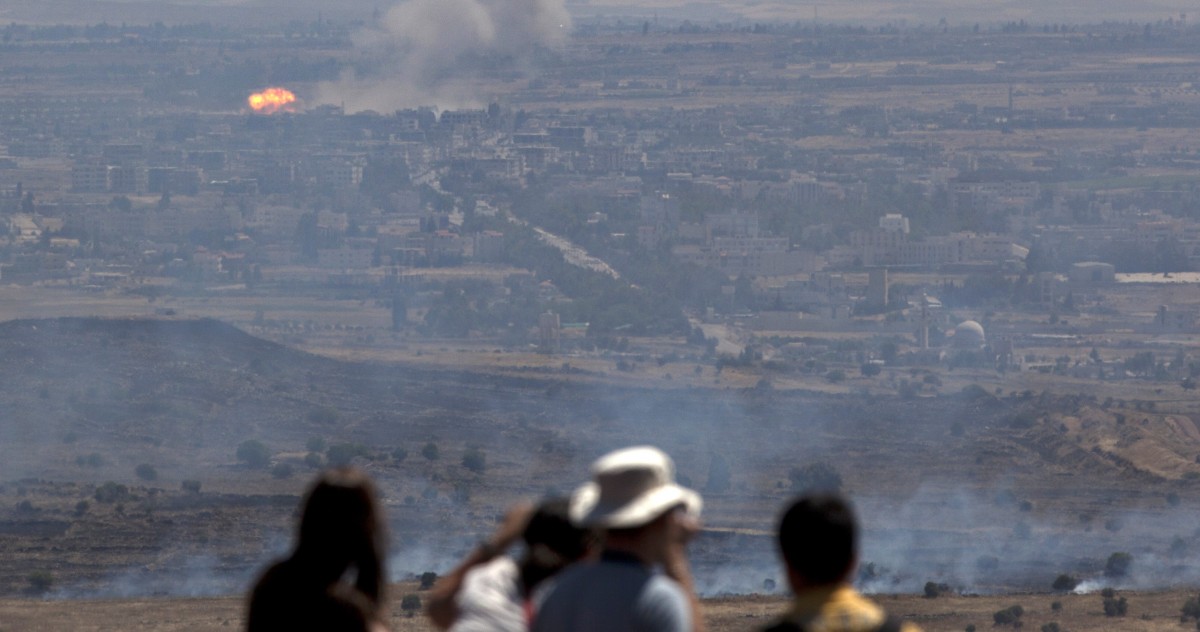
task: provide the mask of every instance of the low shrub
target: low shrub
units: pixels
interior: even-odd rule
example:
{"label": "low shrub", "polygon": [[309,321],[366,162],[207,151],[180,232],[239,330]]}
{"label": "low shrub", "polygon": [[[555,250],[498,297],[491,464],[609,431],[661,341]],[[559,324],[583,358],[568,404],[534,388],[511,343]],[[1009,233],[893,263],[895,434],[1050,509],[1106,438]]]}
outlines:
{"label": "low shrub", "polygon": [[936,598],[942,594],[950,591],[950,587],[946,584],[929,581],[924,584],[924,597],[929,599]]}
{"label": "low shrub", "polygon": [[1181,609],[1181,618],[1185,621],[1189,619],[1195,619],[1200,623],[1200,596],[1192,597],[1187,599]]}
{"label": "low shrub", "polygon": [[403,597],[400,605],[401,609],[407,617],[411,618],[421,609],[422,605],[420,597],[415,594],[408,594]]}
{"label": "low shrub", "polygon": [[1052,585],[1053,590],[1063,592],[1068,592],[1074,590],[1080,583],[1076,577],[1068,574],[1060,574],[1054,581]]}
{"label": "low shrub", "polygon": [[124,485],[116,483],[112,481],[108,481],[97,487],[94,493],[94,498],[97,502],[104,503],[116,503],[126,500],[129,496],[128,488]]}
{"label": "low shrub", "polygon": [[239,444],[236,451],[236,455],[237,459],[249,467],[256,469],[263,469],[269,464],[271,454],[267,446],[260,441],[256,440],[246,440]]}
{"label": "low shrub", "polygon": [[1105,576],[1116,578],[1127,576],[1133,561],[1133,557],[1127,552],[1117,552],[1110,555],[1105,566]]}
{"label": "low shrub", "polygon": [[1126,615],[1128,606],[1126,598],[1122,597],[1117,598],[1113,597],[1107,597],[1103,599],[1103,607],[1105,616],[1110,617],[1122,617]]}
{"label": "low shrub", "polygon": [[483,451],[477,448],[470,448],[464,454],[462,458],[462,463],[463,467],[476,474],[482,474],[486,468],[486,456]]}
{"label": "low shrub", "polygon": [[136,466],[135,473],[138,478],[145,481],[153,481],[157,480],[158,475],[155,467],[147,463],[143,463]]}
{"label": "low shrub", "polygon": [[36,571],[31,573],[27,577],[30,591],[39,594],[46,593],[52,589],[54,582],[53,575],[47,571]]}
{"label": "low shrub", "polygon": [[1023,607],[1019,605],[1014,605],[998,611],[994,613],[993,617],[995,625],[1011,625],[1014,627],[1020,627],[1021,624],[1020,619],[1024,612]]}

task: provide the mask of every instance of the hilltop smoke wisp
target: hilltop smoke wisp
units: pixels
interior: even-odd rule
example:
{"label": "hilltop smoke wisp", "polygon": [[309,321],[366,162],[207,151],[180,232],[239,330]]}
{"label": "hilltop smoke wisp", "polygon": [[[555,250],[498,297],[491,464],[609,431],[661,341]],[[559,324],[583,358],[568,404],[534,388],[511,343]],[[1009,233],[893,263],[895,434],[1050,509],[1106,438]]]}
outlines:
{"label": "hilltop smoke wisp", "polygon": [[336,81],[319,85],[318,100],[324,103],[344,105],[348,111],[371,109],[383,112],[400,108],[429,105],[445,108],[482,104],[483,98],[463,79],[480,65],[527,68],[536,49],[561,47],[570,29],[570,17],[560,0],[409,0],[393,7],[374,25],[358,33],[355,44],[363,54],[363,61]]}

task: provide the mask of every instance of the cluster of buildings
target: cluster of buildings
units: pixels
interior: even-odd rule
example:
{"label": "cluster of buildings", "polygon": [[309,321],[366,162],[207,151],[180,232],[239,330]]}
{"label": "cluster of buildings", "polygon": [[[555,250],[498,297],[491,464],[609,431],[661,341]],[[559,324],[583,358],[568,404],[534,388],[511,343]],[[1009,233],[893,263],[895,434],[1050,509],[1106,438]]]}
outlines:
{"label": "cluster of buildings", "polygon": [[[852,77],[828,62],[809,59],[785,38],[751,42],[746,72],[714,76],[710,61],[728,57],[728,49],[657,46],[648,38],[603,51],[603,70],[580,71],[569,58],[487,108],[347,112],[340,106],[322,105],[268,115],[238,109],[186,105],[207,95],[191,89],[171,89],[156,71],[131,73],[147,83],[62,97],[32,92],[0,99],[0,216],[7,231],[0,243],[0,278],[7,282],[135,283],[162,276],[201,281],[345,283],[386,286],[406,270],[507,262],[510,227],[532,222],[605,255],[650,250],[681,267],[696,266],[719,280],[728,311],[794,312],[838,319],[890,309],[887,274],[901,272],[1029,274],[1048,306],[1063,299],[1062,284],[1110,284],[1126,262],[1150,253],[1162,271],[1200,266],[1200,225],[1185,212],[1200,203],[1200,187],[1188,186],[1096,190],[1071,184],[1092,177],[1117,177],[1139,168],[1177,169],[1197,162],[1195,152],[1134,142],[941,144],[935,131],[991,132],[1187,122],[1196,116],[1167,97],[1145,108],[1117,99],[1091,99],[1066,107],[1044,107],[1030,98],[1033,88],[1007,89],[1000,99],[972,90],[940,104],[850,105],[824,97],[871,84],[884,92],[930,83],[946,90],[981,79],[980,71],[906,62],[885,73]],[[1096,89],[1178,79],[1171,69],[1149,68],[1143,76],[1107,75]],[[996,67],[996,73],[1018,73],[1052,97],[1060,76],[1031,67]],[[205,72],[181,61],[147,59],[144,65],[182,63],[173,77],[183,86]],[[682,109],[669,103],[711,93],[772,98],[724,98]],[[1029,41],[998,40],[992,54],[1020,57]],[[84,81],[86,68],[54,67],[59,82]],[[196,40],[192,54],[217,56],[222,42]],[[544,105],[584,98],[594,105],[565,108]],[[581,36],[578,50],[593,57],[598,45]],[[977,54],[964,33],[959,55]],[[848,50],[876,44],[851,38]],[[745,279],[754,296],[733,286]]]}
{"label": "cluster of buildings", "polygon": [[1004,265],[1010,270],[1021,270],[1030,249],[1014,241],[1013,237],[1005,235],[983,235],[965,231],[914,239],[910,238],[909,219],[900,214],[888,214],[880,218],[878,228],[853,231],[850,236],[850,245],[833,248],[829,255],[831,261],[845,265],[878,266],[933,267],[956,264],[993,264]]}

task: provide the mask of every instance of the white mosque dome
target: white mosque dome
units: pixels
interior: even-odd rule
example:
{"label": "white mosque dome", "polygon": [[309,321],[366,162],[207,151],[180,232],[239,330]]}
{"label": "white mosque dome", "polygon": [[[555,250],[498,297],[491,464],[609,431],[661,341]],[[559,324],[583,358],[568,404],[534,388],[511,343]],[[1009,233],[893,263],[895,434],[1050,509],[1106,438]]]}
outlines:
{"label": "white mosque dome", "polygon": [[953,337],[953,343],[955,347],[964,348],[976,348],[984,346],[986,342],[984,327],[974,320],[966,320],[959,324],[955,329],[955,333]]}

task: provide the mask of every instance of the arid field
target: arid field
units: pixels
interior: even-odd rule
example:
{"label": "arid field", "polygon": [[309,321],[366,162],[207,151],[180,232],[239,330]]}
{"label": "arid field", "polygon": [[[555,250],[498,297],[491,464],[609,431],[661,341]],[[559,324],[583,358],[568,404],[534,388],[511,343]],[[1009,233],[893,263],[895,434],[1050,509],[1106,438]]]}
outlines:
{"label": "arid field", "polygon": [[[917,623],[927,632],[954,632],[973,624],[978,630],[993,629],[993,613],[1016,604],[1023,607],[1023,628],[1037,630],[1046,624],[1058,623],[1061,630],[1172,631],[1194,628],[1194,621],[1180,622],[1180,607],[1193,592],[1169,591],[1146,593],[1127,593],[1128,611],[1124,617],[1105,617],[1099,594],[1083,595],[1028,594],[997,596],[959,596],[928,599],[913,595],[880,597],[880,602],[893,612]],[[123,600],[78,601],[0,600],[0,630],[101,632],[116,631],[143,632],[215,632],[241,628],[243,603],[239,597],[192,598],[147,598]],[[704,602],[708,629],[713,632],[754,630],[766,626],[785,603],[782,597],[749,596],[709,599]],[[390,630],[422,632],[434,630],[421,614],[410,616],[399,609],[399,595],[415,590],[415,585],[394,585],[394,605],[390,625]],[[1003,630],[1010,626],[994,626]]]}

